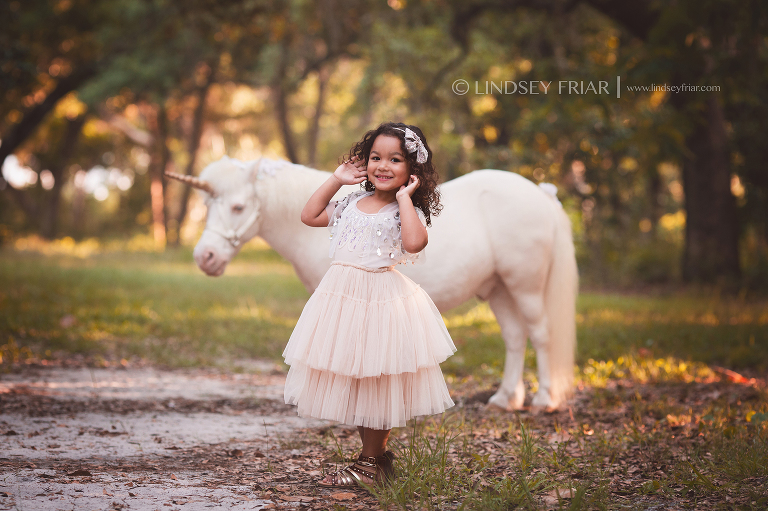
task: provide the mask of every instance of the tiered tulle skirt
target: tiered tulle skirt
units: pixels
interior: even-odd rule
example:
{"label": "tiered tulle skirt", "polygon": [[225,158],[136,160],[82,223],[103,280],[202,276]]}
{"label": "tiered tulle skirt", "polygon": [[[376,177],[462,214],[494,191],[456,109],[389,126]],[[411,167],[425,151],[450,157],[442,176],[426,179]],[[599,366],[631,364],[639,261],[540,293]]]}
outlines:
{"label": "tiered tulle skirt", "polygon": [[429,296],[415,283],[394,269],[373,270],[335,261],[306,305],[283,353],[286,363],[290,365],[285,387],[285,402],[297,405],[299,416],[324,419],[376,429],[387,429],[404,426],[407,420],[415,416],[437,414],[453,405],[439,365],[456,351],[439,312]]}

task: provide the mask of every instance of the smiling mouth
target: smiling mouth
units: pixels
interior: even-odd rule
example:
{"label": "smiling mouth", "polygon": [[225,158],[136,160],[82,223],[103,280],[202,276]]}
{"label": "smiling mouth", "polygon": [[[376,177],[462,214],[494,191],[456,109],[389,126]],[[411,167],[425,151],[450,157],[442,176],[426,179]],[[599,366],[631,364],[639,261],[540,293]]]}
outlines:
{"label": "smiling mouth", "polygon": [[394,178],[391,176],[386,176],[378,175],[377,174],[376,179],[381,180],[390,180]]}

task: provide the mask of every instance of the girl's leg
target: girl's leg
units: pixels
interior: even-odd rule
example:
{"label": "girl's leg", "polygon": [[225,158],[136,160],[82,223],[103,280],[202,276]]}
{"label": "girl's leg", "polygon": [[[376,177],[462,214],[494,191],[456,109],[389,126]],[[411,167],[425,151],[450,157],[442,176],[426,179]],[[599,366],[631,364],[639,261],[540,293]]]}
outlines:
{"label": "girl's leg", "polygon": [[378,430],[367,428],[358,428],[362,430],[361,437],[363,441],[362,456],[371,457],[381,456],[386,450],[386,446],[388,439],[391,430]]}

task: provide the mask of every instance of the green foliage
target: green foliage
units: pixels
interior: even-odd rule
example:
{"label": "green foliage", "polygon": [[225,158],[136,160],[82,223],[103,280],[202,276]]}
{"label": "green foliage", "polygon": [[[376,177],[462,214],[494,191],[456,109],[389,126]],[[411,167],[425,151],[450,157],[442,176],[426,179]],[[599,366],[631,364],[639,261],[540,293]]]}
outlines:
{"label": "green foliage", "polygon": [[[487,82],[521,81],[609,81],[612,93],[617,74],[628,85],[670,84],[717,85],[728,126],[730,165],[739,182],[734,187],[739,212],[745,282],[756,289],[765,278],[768,194],[762,174],[766,155],[762,137],[768,112],[766,10],[759,2],[683,2],[657,7],[620,5],[608,10],[602,3],[585,0],[564,11],[547,2],[529,4],[445,2],[313,2],[258,0],[245,2],[165,1],[14,0],[3,4],[0,19],[0,81],[6,94],[0,100],[0,133],[4,139],[62,78],[79,69],[92,69],[92,76],[76,87],[81,109],[88,105],[90,115],[124,118],[132,127],[159,137],[152,120],[157,110],[167,109],[168,130],[163,139],[177,168],[190,160],[188,137],[195,96],[208,79],[212,83],[206,104],[206,133],[225,143],[224,152],[233,156],[284,155],[328,169],[364,131],[384,120],[404,120],[421,125],[435,152],[435,162],[446,180],[479,168],[499,168],[519,173],[533,180],[554,182],[574,221],[583,282],[597,286],[678,283],[684,232],[681,163],[691,155],[686,139],[712,93],[625,92],[621,95],[482,93]],[[89,204],[90,217],[116,217],[102,222],[64,222],[66,235],[86,236],[145,227],[149,207],[148,178],[141,174],[129,198],[117,204]],[[111,153],[114,166],[138,170],[136,152],[148,150],[156,161],[161,148],[139,148],[119,130],[101,125],[99,135],[91,125],[73,161],[87,169]],[[68,107],[47,118],[18,154],[38,172],[57,160],[62,120],[75,114]],[[9,200],[0,210],[0,223],[14,232],[36,230]],[[201,164],[220,157],[222,147],[206,143],[200,151]],[[459,96],[450,89],[454,79],[468,80],[471,92]],[[36,189],[30,194],[35,202],[46,203],[52,194]],[[167,201],[180,200],[173,186],[167,190]],[[64,194],[64,207],[72,207],[75,199]]]}

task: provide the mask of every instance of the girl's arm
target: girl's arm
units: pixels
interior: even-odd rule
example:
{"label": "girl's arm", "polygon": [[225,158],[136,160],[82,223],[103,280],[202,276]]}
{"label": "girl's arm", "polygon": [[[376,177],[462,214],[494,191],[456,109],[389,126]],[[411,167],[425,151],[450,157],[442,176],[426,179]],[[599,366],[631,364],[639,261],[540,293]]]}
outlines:
{"label": "girl's arm", "polygon": [[426,228],[421,222],[415,209],[412,202],[411,197],[420,184],[418,177],[412,174],[409,179],[408,186],[402,185],[396,196],[398,202],[400,214],[402,248],[407,252],[414,254],[418,253],[425,248],[428,242],[428,236]]}
{"label": "girl's arm", "polygon": [[358,184],[365,180],[366,176],[365,163],[355,157],[350,161],[342,163],[334,172],[331,177],[314,192],[303,209],[301,215],[301,221],[308,226],[319,227],[324,227],[328,226],[329,220],[326,208],[337,191],[344,185]]}

